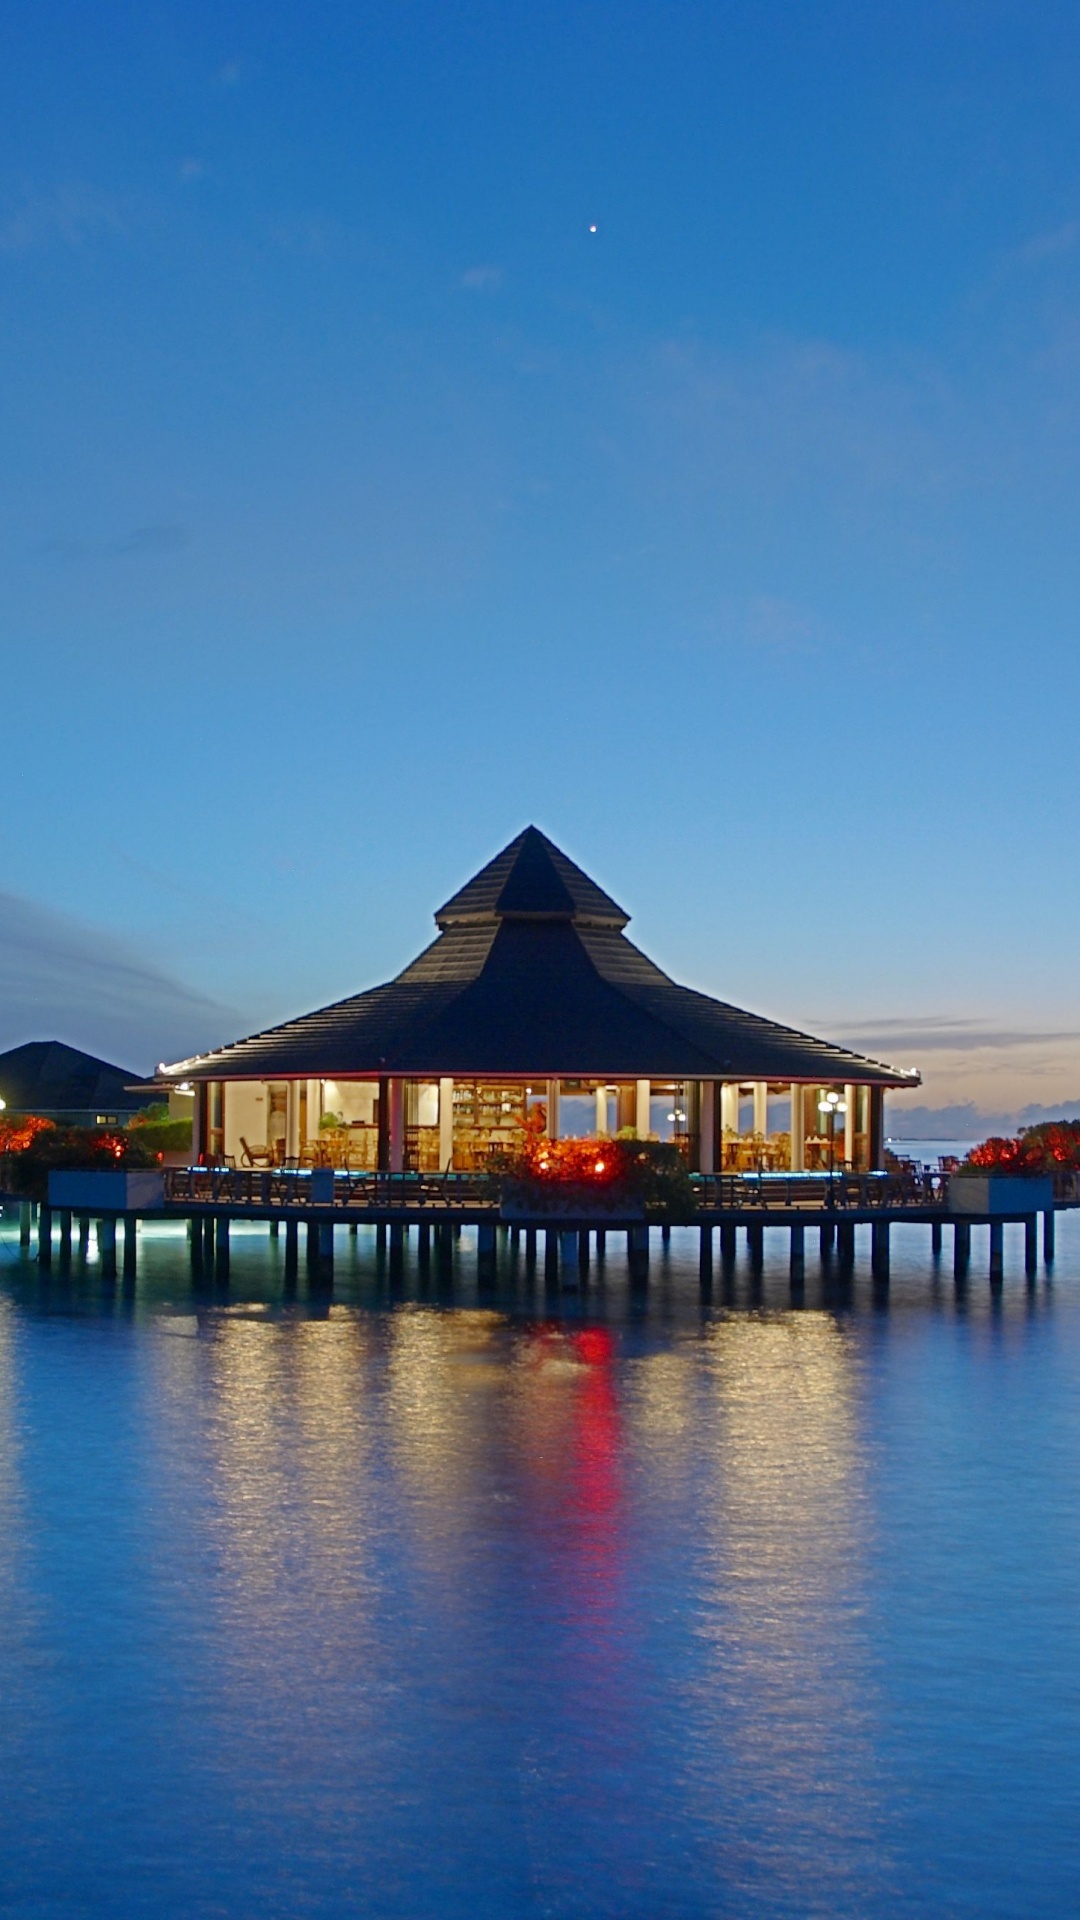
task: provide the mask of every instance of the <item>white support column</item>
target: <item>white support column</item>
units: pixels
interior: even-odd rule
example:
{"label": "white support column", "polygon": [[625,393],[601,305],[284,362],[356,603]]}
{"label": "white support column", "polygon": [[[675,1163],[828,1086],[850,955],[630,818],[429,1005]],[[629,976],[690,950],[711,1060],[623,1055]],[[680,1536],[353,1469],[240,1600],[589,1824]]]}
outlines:
{"label": "white support column", "polygon": [[846,1084],[844,1090],[844,1097],[846,1108],[844,1130],[844,1161],[850,1165],[855,1159],[856,1113],[857,1088],[852,1084]]}
{"label": "white support column", "polygon": [[292,1159],[298,1158],[300,1151],[299,1124],[299,1115],[300,1101],[299,1097],[300,1085],[298,1081],[290,1079],[286,1084],[286,1156]]}
{"label": "white support column", "polygon": [[804,1088],[798,1084],[792,1084],[790,1089],[791,1107],[790,1133],[791,1137],[791,1172],[803,1172],[805,1168],[805,1133]]}
{"label": "white support column", "polygon": [[738,1083],[725,1083],[721,1089],[721,1122],[723,1130],[735,1133],[739,1132],[739,1123],[740,1089]]}
{"label": "white support column", "polygon": [[595,1090],[595,1131],[598,1138],[607,1138],[609,1133],[608,1116],[608,1090],[606,1085],[600,1085]]}
{"label": "white support column", "polygon": [[639,1139],[646,1139],[651,1129],[651,1081],[639,1079],[636,1084],[636,1107],[635,1130]]}
{"label": "white support column", "polygon": [[560,1082],[556,1080],[549,1080],[547,1084],[547,1136],[552,1139],[557,1139],[559,1135],[560,1122],[559,1107],[559,1096]]}
{"label": "white support column", "polygon": [[768,1128],[768,1113],[767,1108],[768,1086],[767,1082],[754,1082],[753,1087],[753,1131],[767,1136]]}
{"label": "white support column", "polygon": [[453,1155],[453,1093],[454,1083],[452,1078],[439,1078],[439,1159],[440,1169],[445,1172],[452,1167]]}
{"label": "white support column", "polygon": [[390,1172],[399,1172],[403,1171],[405,1123],[405,1084],[403,1079],[395,1076],[388,1080],[389,1118],[389,1150]]}
{"label": "white support column", "polygon": [[699,1101],[700,1116],[699,1133],[699,1168],[702,1173],[711,1173],[717,1171],[717,1149],[715,1119],[716,1106],[715,1082],[703,1080],[700,1084]]}
{"label": "white support column", "polygon": [[307,1084],[306,1111],[307,1115],[307,1133],[309,1142],[315,1142],[318,1138],[320,1121],[322,1116],[323,1088],[322,1081],[318,1079],[308,1079]]}

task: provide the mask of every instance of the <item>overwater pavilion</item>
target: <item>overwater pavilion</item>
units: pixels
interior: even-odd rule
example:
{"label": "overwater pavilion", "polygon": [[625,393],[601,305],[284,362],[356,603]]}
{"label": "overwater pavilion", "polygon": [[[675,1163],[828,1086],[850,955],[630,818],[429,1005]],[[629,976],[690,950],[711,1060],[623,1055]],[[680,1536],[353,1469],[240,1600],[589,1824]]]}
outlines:
{"label": "overwater pavilion", "polygon": [[676,1140],[695,1171],[799,1171],[841,1166],[872,1171],[882,1164],[884,1090],[918,1085],[918,1072],[883,1064],[678,985],[626,938],[627,913],[539,830],[529,826],[437,911],[435,941],[392,981],[203,1055],[160,1067],[157,1084],[194,1096],[194,1158],[208,1164],[326,1166],[394,1171],[476,1170],[532,1133],[605,1137],[620,1133]]}

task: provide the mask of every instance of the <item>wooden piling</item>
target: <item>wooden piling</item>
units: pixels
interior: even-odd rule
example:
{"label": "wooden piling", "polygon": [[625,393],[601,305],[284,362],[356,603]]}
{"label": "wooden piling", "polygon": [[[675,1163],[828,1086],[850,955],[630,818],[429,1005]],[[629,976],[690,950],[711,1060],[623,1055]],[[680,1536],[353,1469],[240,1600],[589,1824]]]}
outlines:
{"label": "wooden piling", "polygon": [[223,1280],[228,1279],[230,1268],[230,1223],[228,1214],[218,1214],[215,1223],[215,1274],[218,1279]]}
{"label": "wooden piling", "polygon": [[702,1284],[706,1285],[711,1283],[713,1267],[713,1232],[711,1226],[704,1225],[700,1228],[699,1239],[699,1274]]}
{"label": "wooden piling", "polygon": [[1000,1282],[1003,1276],[1004,1224],[1000,1219],[990,1221],[989,1234],[989,1274],[992,1282]]}
{"label": "wooden piling", "polygon": [[943,1234],[943,1229],[941,1221],[934,1221],[931,1225],[931,1249],[933,1257],[938,1258],[942,1252]]}
{"label": "wooden piling", "polygon": [[137,1222],[134,1214],[128,1211],[124,1216],[123,1277],[127,1280],[134,1280],[137,1269]]}
{"label": "wooden piling", "polygon": [[888,1220],[872,1222],[871,1233],[871,1266],[874,1277],[880,1279],[887,1279],[889,1275],[890,1257],[890,1224]]}
{"label": "wooden piling", "polygon": [[1028,1276],[1032,1276],[1036,1273],[1038,1264],[1038,1218],[1037,1213],[1026,1217],[1024,1224],[1025,1230],[1025,1270]]}
{"label": "wooden piling", "polygon": [[1043,1212],[1043,1259],[1045,1265],[1051,1265],[1055,1257],[1055,1216],[1053,1208]]}
{"label": "wooden piling", "polygon": [[28,1248],[31,1243],[31,1227],[32,1217],[31,1202],[23,1200],[19,1202],[19,1243],[21,1248]]}
{"label": "wooden piling", "polygon": [[793,1223],[790,1230],[790,1275],[793,1282],[802,1282],[805,1270],[805,1227],[803,1223]]}
{"label": "wooden piling", "polygon": [[39,1208],[38,1217],[38,1263],[41,1268],[50,1269],[52,1262],[52,1210],[43,1203]]}
{"label": "wooden piling", "polygon": [[737,1252],[736,1227],[735,1223],[729,1221],[721,1223],[720,1230],[720,1244],[721,1258],[724,1264],[729,1266],[735,1263]]}
{"label": "wooden piling", "polygon": [[648,1275],[650,1247],[648,1225],[634,1225],[627,1230],[627,1248],[628,1262],[632,1278],[637,1281],[645,1281]]}
{"label": "wooden piling", "polygon": [[954,1274],[958,1279],[966,1276],[970,1260],[970,1241],[971,1231],[970,1222],[957,1219],[954,1224],[953,1234],[954,1248]]}
{"label": "wooden piling", "polygon": [[99,1255],[102,1275],[106,1278],[115,1279],[117,1271],[116,1244],[117,1223],[116,1215],[99,1218],[97,1229]]}

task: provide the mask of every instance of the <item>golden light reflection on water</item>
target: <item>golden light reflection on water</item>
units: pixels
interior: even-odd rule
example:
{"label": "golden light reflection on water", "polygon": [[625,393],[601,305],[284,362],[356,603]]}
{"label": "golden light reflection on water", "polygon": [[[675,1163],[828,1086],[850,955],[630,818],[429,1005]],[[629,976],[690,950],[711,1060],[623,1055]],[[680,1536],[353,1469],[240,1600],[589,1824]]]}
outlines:
{"label": "golden light reflection on water", "polygon": [[[632,1828],[633,1807],[619,1810],[626,1756],[646,1754],[653,1737],[650,1720],[677,1712],[682,1789],[689,1814],[708,1829],[721,1771],[761,1828],[773,1874],[795,1883],[812,1860],[820,1882],[823,1859],[852,1862],[877,1825],[872,1812],[873,1688],[859,1620],[872,1526],[859,1446],[858,1380],[845,1334],[828,1315],[755,1316],[707,1324],[698,1337],[629,1360],[603,1326],[513,1325],[495,1312],[433,1312],[420,1307],[371,1318],[335,1309],[327,1319],[305,1323],[237,1313],[177,1324],[157,1342],[160,1407],[154,1420],[167,1499],[169,1478],[181,1506],[185,1472],[203,1487],[221,1631],[213,1637],[225,1742],[235,1740],[238,1763],[255,1721],[284,1752],[303,1700],[325,1739],[328,1720],[354,1740],[358,1723],[385,1727],[409,1635],[412,1681],[440,1699],[473,1671],[477,1698],[505,1715],[497,1674],[512,1675],[513,1717],[521,1717],[516,1783],[524,1841],[539,1885],[558,1873],[557,1831],[567,1818],[567,1759],[544,1730],[559,1722],[581,1729],[611,1805]],[[647,1649],[675,1606],[682,1653],[659,1656],[666,1683],[654,1694]],[[537,1644],[539,1693],[515,1628],[521,1606],[543,1637]],[[668,1570],[662,1563],[666,1497],[684,1559]],[[454,1650],[450,1668],[429,1665],[423,1648]],[[539,1656],[549,1632],[560,1651],[553,1665]]]}
{"label": "golden light reflection on water", "polygon": [[8,1299],[0,1301],[0,1608],[9,1631],[16,1597],[21,1594],[26,1546],[24,1493],[20,1473],[21,1434],[17,1403],[18,1381],[15,1344],[17,1327],[15,1311]]}
{"label": "golden light reflection on water", "polygon": [[793,1878],[808,1865],[828,1878],[871,1832],[874,1691],[862,1626],[873,1521],[860,1451],[859,1405],[854,1353],[843,1331],[828,1314],[792,1314],[773,1318],[731,1318],[709,1327],[704,1344],[704,1400],[696,1426],[703,1467],[698,1508],[700,1535],[698,1634],[709,1654],[692,1687],[701,1733],[697,1762],[708,1776],[714,1759],[737,1767],[770,1814],[773,1870],[780,1870],[785,1853]]}
{"label": "golden light reflection on water", "polygon": [[341,1579],[353,1576],[363,1549],[363,1492],[371,1433],[363,1408],[367,1348],[364,1322],[346,1313],[324,1322],[275,1322],[254,1314],[217,1316],[210,1336],[159,1342],[163,1386],[188,1435],[193,1414],[198,1414],[206,1474],[217,1499],[220,1545],[234,1580],[237,1598],[262,1606],[278,1589],[284,1559],[302,1551],[314,1588],[329,1599]]}

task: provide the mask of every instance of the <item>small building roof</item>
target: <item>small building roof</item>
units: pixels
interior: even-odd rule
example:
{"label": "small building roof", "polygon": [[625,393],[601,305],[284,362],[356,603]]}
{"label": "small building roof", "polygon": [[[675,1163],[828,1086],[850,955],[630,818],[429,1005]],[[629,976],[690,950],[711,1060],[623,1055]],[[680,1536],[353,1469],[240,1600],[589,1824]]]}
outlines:
{"label": "small building roof", "polygon": [[0,1093],[9,1111],[45,1115],[90,1111],[135,1112],[157,1096],[150,1088],[140,1094],[130,1089],[134,1073],[57,1040],[28,1042],[0,1054]]}
{"label": "small building roof", "polygon": [[530,825],[437,911],[437,939],[393,981],[204,1055],[161,1067],[165,1079],[407,1076],[704,1079],[834,1082],[905,1086],[919,1084],[918,1072],[883,1064],[676,984],[625,937],[626,913],[538,829]]}

